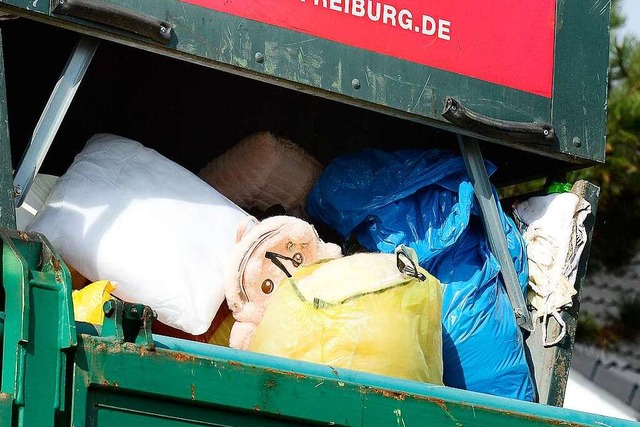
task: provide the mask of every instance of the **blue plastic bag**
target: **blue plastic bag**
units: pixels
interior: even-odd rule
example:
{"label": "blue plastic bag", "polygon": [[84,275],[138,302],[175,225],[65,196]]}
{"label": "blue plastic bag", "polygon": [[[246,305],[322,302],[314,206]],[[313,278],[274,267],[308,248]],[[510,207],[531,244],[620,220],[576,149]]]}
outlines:
{"label": "blue plastic bag", "polygon": [[[368,148],[358,154],[337,158],[328,165],[311,191],[307,203],[307,213],[313,218],[329,225],[346,238],[352,235],[370,251],[392,252],[398,244],[404,244],[415,249],[422,266],[441,281],[444,287],[443,304],[443,341],[444,383],[449,386],[518,399],[532,401],[534,397],[534,387],[525,355],[523,337],[516,323],[499,271],[499,264],[491,252],[462,157],[440,150],[404,150],[391,153]],[[498,206],[510,253],[524,294],[526,290],[528,275],[524,242],[514,223]],[[495,167],[487,162],[487,169],[490,174],[495,171]]]}

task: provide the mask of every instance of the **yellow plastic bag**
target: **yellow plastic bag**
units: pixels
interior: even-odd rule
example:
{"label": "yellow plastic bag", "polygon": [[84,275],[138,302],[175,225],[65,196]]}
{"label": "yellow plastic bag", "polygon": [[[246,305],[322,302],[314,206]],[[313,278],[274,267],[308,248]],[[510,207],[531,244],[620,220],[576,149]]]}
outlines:
{"label": "yellow plastic bag", "polygon": [[111,293],[115,290],[115,286],[108,280],[101,280],[90,284],[80,290],[74,290],[72,293],[75,320],[94,324],[98,325],[102,325],[104,319],[103,304],[111,298]]}
{"label": "yellow plastic bag", "polygon": [[442,385],[443,366],[442,357],[442,288],[440,282],[417,265],[415,254],[410,248],[400,247],[395,254],[361,253],[300,268],[294,274],[292,278],[283,280],[274,292],[250,346],[253,351],[367,372]]}

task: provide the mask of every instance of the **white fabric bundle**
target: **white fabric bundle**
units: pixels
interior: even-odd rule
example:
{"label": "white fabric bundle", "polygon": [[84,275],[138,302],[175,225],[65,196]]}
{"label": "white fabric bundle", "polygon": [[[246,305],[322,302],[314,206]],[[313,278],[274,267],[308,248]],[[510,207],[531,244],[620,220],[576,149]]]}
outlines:
{"label": "white fabric bundle", "polygon": [[[529,269],[529,302],[536,308],[536,316],[543,319],[543,343],[548,346],[554,345],[561,340],[566,332],[563,321],[559,315],[560,311],[572,306],[572,299],[576,292],[574,288],[579,260],[583,251],[587,238],[584,220],[591,211],[591,206],[585,199],[572,192],[533,197],[514,206],[514,215],[525,240],[526,244]],[[548,341],[546,337],[546,324],[549,316],[553,316],[561,326],[561,332],[555,339]]]}
{"label": "white fabric bundle", "polygon": [[194,335],[204,333],[209,327],[224,298],[224,278],[228,267],[230,249],[235,243],[238,226],[247,220],[248,214],[186,169],[135,141],[110,134],[98,134],[91,138],[65,174],[58,181],[45,204],[28,229],[44,233],[66,262],[91,281],[108,280],[117,283],[114,295],[124,300],[148,305],[156,311],[161,322]]}

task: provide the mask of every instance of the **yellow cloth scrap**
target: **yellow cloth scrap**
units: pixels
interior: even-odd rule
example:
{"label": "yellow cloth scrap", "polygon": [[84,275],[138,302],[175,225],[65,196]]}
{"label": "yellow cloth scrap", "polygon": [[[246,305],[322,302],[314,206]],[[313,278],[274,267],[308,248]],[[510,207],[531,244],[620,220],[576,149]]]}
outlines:
{"label": "yellow cloth scrap", "polygon": [[224,319],[209,340],[208,343],[221,346],[229,347],[229,341],[232,327],[235,322],[235,320],[232,314],[228,314]]}
{"label": "yellow cloth scrap", "polygon": [[111,298],[111,293],[115,290],[115,286],[109,280],[103,280],[94,282],[79,290],[74,290],[72,293],[75,320],[98,325],[102,325],[104,319],[103,304]]}

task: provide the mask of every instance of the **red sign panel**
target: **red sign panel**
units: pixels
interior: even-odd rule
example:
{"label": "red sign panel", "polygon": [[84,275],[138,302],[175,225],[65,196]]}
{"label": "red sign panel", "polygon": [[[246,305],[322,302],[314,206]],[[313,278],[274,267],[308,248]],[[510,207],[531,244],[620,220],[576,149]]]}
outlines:
{"label": "red sign panel", "polygon": [[551,97],[552,90],[556,0],[293,0],[183,0],[184,2],[289,29],[428,66],[464,75],[546,97]]}

